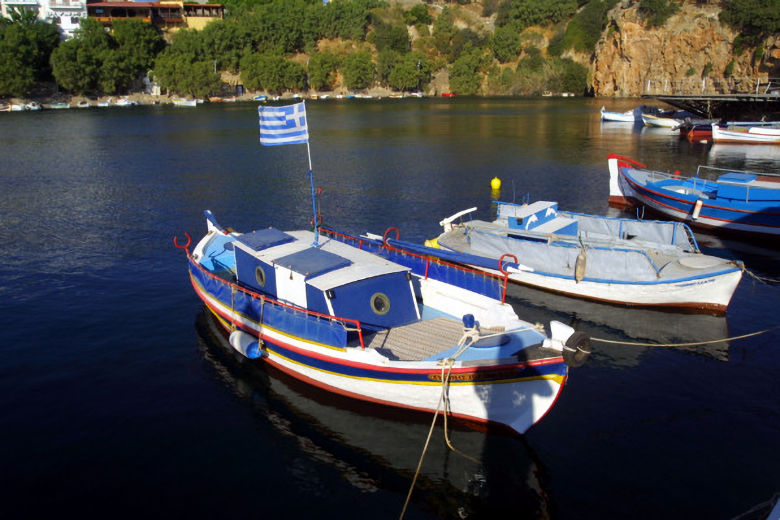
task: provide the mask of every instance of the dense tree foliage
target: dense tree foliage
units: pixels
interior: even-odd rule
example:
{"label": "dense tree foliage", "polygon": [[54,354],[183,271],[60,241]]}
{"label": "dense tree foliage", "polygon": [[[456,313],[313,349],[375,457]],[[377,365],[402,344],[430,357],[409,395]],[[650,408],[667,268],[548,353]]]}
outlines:
{"label": "dense tree foliage", "polygon": [[154,78],[161,88],[177,93],[202,97],[218,92],[221,86],[220,75],[215,71],[213,61],[209,60],[203,47],[199,32],[191,30],[181,30],[176,33],[170,46],[157,56],[154,68]]}
{"label": "dense tree foliage", "polygon": [[350,89],[363,89],[371,85],[374,79],[376,68],[372,60],[370,52],[365,51],[361,51],[350,54],[345,57],[342,68],[342,73],[344,80],[345,86]]}
{"label": "dense tree foliage", "polygon": [[473,95],[478,93],[482,82],[481,70],[484,62],[484,56],[482,50],[478,48],[472,48],[469,44],[462,54],[455,61],[450,68],[449,72],[450,78],[450,90],[460,95]]}
{"label": "dense tree foliage", "polygon": [[593,52],[602,32],[608,23],[607,12],[615,6],[618,0],[590,0],[573,18],[567,25],[565,32],[561,41],[561,50],[572,49],[579,52],[589,53]]}
{"label": "dense tree foliage", "polygon": [[557,23],[570,17],[574,14],[578,6],[577,0],[507,0],[499,5],[496,22],[496,26],[512,26],[518,31],[533,25],[544,25]]}
{"label": "dense tree foliage", "polygon": [[647,21],[648,25],[658,27],[663,26],[670,17],[679,11],[680,7],[677,0],[640,0],[640,4],[639,11]]}
{"label": "dense tree foliage", "polygon": [[740,31],[740,39],[742,43],[753,46],[759,45],[768,35],[780,33],[780,0],[727,0],[724,4],[720,16],[721,21]]}
{"label": "dense tree foliage", "polygon": [[499,62],[504,63],[514,60],[518,57],[521,50],[521,41],[518,33],[510,28],[506,27],[497,27],[490,43],[491,49],[495,57]]}
{"label": "dense tree foliage", "polygon": [[336,82],[338,69],[340,65],[340,61],[339,57],[328,51],[314,54],[310,59],[308,63],[309,85],[318,90],[332,90]]}
{"label": "dense tree foliage", "polygon": [[388,75],[387,80],[388,85],[394,89],[404,91],[415,91],[419,89],[430,80],[431,68],[424,55],[419,52],[413,52],[404,55],[400,55]]}
{"label": "dense tree foliage", "polygon": [[134,82],[151,68],[157,54],[165,44],[155,29],[139,20],[121,20],[115,22],[113,36],[108,34],[98,21],[91,19],[83,19],[73,38],[62,43],[51,55],[51,64],[54,76],[58,84],[65,89],[78,94],[97,93],[101,92],[110,94],[124,92],[131,88]]}
{"label": "dense tree foliage", "polygon": [[17,11],[11,8],[11,17],[7,19],[0,19],[0,96],[5,95],[20,97],[25,96],[37,81],[47,79],[50,75],[49,56],[60,41],[59,33],[56,26],[39,20],[32,11],[23,10]]}

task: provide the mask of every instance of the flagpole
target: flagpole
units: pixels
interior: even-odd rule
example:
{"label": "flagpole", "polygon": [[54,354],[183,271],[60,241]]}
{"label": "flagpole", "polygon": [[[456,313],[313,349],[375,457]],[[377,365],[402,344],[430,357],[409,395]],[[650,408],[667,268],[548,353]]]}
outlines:
{"label": "flagpole", "polygon": [[[316,248],[318,245],[319,229],[319,225],[317,216],[317,212],[315,190],[313,176],[313,172],[310,149],[309,138],[306,141],[309,166],[308,176],[309,175],[312,198],[313,217],[314,235],[314,240],[313,244]],[[302,101],[305,111],[305,100]],[[307,128],[308,126],[308,119],[307,121]]]}

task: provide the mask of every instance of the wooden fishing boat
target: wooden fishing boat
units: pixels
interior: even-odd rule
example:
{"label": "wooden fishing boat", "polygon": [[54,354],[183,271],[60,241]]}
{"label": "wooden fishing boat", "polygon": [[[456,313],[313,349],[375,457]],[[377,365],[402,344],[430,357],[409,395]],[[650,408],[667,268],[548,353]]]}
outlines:
{"label": "wooden fishing boat", "polygon": [[667,128],[671,128],[673,129],[679,127],[683,122],[683,120],[675,117],[666,117],[661,115],[657,115],[642,113],[641,118],[645,126]]}
{"label": "wooden fishing boat", "polygon": [[[608,157],[610,177],[610,204],[617,206],[639,205],[646,206],[669,217],[686,222],[692,226],[737,232],[742,234],[780,235],[780,175],[699,166],[694,177],[682,177],[679,172],[669,173],[649,170],[644,164],[611,153]],[[706,172],[714,172],[717,176],[712,180],[699,176]]]}
{"label": "wooden fishing boat", "polygon": [[261,359],[295,378],[334,393],[390,406],[432,412],[439,410],[466,421],[502,425],[522,434],[542,418],[555,403],[569,372],[563,356],[586,344],[588,338],[562,323],[552,322],[549,338],[539,327],[520,320],[509,305],[487,295],[486,285],[496,289],[496,278],[484,278],[482,293],[448,282],[448,278],[464,278],[462,268],[439,266],[421,272],[361,249],[359,244],[322,236],[317,231],[281,231],[271,227],[248,233],[227,231],[206,211],[207,232],[190,253],[188,243],[181,246],[187,253],[190,279],[197,295],[230,332],[230,344],[248,359]]}
{"label": "wooden fishing boat", "polygon": [[392,245],[463,264],[492,273],[505,273],[510,281],[575,297],[630,306],[668,307],[720,313],[725,311],[742,276],[742,263],[701,254],[691,231],[683,223],[603,217],[558,210],[556,202],[538,201],[531,204],[498,203],[497,219],[490,222],[477,219],[462,221],[474,208],[460,212],[441,221],[444,231],[435,241],[429,241],[429,247],[391,241]]}

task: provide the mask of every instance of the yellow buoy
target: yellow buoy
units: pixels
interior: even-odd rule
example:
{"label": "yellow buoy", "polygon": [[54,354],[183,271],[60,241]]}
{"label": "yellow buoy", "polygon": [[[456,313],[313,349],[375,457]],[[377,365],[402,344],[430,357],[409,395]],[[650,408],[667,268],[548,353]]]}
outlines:
{"label": "yellow buoy", "polygon": [[492,190],[500,190],[501,186],[501,181],[498,177],[494,177],[491,181],[490,185]]}

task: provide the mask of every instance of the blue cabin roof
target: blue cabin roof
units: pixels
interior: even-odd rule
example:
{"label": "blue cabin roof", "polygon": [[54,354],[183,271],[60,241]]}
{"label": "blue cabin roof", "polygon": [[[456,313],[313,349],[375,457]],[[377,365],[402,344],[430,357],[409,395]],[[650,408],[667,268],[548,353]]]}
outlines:
{"label": "blue cabin roof", "polygon": [[240,243],[247,245],[255,251],[259,251],[265,249],[293,241],[294,237],[273,227],[259,230],[241,235],[237,239]]}
{"label": "blue cabin roof", "polygon": [[275,259],[275,263],[307,277],[314,277],[324,273],[350,265],[352,262],[345,258],[336,254],[316,248],[310,248]]}

